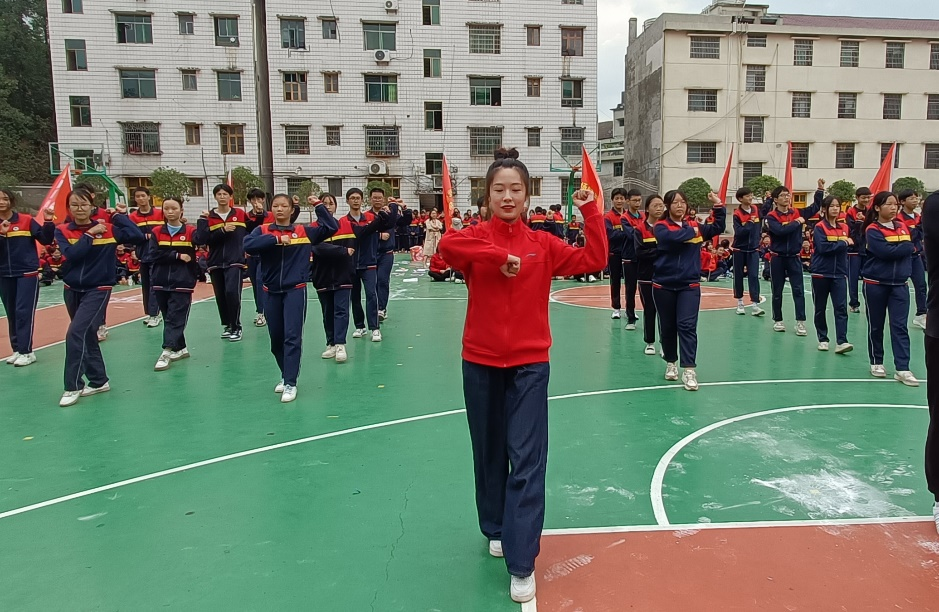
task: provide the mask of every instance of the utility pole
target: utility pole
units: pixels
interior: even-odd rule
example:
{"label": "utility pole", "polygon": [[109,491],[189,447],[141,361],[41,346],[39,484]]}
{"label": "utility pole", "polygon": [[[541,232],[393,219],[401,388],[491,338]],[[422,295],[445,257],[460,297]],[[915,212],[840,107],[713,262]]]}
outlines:
{"label": "utility pole", "polygon": [[252,11],[254,40],[255,85],[257,113],[256,114],[259,154],[259,175],[268,194],[274,194],[273,165],[272,125],[272,117],[270,93],[270,80],[267,41],[266,0],[253,0]]}

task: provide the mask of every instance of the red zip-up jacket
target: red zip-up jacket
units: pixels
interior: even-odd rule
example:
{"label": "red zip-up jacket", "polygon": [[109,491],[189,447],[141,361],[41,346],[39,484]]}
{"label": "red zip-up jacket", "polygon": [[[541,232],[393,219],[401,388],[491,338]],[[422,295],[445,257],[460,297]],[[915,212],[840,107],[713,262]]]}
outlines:
{"label": "red zip-up jacket", "polygon": [[[463,360],[486,366],[504,368],[548,361],[551,342],[548,309],[552,277],[589,273],[603,268],[607,263],[608,247],[603,218],[595,202],[581,207],[585,228],[586,248],[576,248],[543,231],[533,230],[520,221],[510,225],[497,217],[459,232],[446,232],[440,243],[439,250],[445,261],[465,274],[469,295],[463,338]],[[500,270],[510,253],[522,259],[519,274],[513,278],[505,277]]]}

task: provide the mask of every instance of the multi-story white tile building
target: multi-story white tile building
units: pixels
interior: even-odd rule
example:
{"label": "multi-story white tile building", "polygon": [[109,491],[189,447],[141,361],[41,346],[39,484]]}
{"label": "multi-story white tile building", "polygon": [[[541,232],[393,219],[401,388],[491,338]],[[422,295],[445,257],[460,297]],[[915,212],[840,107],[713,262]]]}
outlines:
{"label": "multi-story white tile building", "polygon": [[[266,34],[269,88],[274,191],[292,191],[308,177],[335,194],[364,184],[371,178],[386,180],[405,201],[429,204],[439,201],[442,154],[446,153],[457,188],[457,202],[466,207],[479,192],[495,145],[517,146],[533,177],[533,203],[559,204],[566,175],[550,173],[551,142],[567,140],[563,148],[579,152],[581,141],[596,141],[597,0],[357,0],[299,3],[282,0],[184,3],[172,0],[52,0],[48,7],[60,148],[81,158],[93,144],[103,145],[107,173],[129,187],[143,182],[157,166],[172,167],[192,177],[203,194],[233,166],[246,166],[260,174],[259,142],[268,130],[258,129],[257,68],[254,42]],[[253,12],[266,3],[266,32],[253,29]]]}
{"label": "multi-story white tile building", "polygon": [[772,14],[768,6],[717,1],[700,15],[666,14],[647,22],[640,36],[632,29],[626,60],[625,123],[625,181],[634,178],[671,190],[690,177],[701,176],[715,186],[719,184],[731,145],[735,145],[735,169],[730,188],[746,184],[751,177],[769,173],[782,179],[789,141],[793,142],[794,190],[809,192],[821,176],[830,182],[844,178],[862,186],[870,183],[892,142],[899,143],[894,177],[917,176],[932,188],[939,187],[939,21]]}

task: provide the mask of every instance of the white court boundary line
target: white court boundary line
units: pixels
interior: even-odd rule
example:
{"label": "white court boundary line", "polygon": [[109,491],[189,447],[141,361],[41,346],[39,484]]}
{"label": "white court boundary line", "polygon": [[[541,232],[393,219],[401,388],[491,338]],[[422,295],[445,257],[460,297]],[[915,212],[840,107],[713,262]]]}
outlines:
{"label": "white court boundary line", "polygon": [[658,525],[668,527],[670,523],[664,506],[663,493],[664,478],[667,470],[672,461],[688,444],[709,433],[724,426],[759,417],[790,412],[820,409],[858,409],[881,408],[916,409],[927,409],[927,406],[907,404],[856,404],[828,404],[795,406],[761,411],[742,415],[722,420],[702,428],[681,439],[668,450],[659,461],[654,471],[650,491],[650,497],[655,518]]}

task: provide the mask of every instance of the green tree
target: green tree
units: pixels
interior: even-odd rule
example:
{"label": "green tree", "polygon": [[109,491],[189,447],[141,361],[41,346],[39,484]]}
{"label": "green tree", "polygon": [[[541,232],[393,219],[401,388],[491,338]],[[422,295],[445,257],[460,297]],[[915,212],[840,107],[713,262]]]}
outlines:
{"label": "green tree", "polygon": [[776,177],[769,175],[764,175],[755,177],[748,182],[747,186],[753,193],[755,197],[762,198],[766,192],[771,192],[782,184]]}
{"label": "green tree", "polygon": [[188,198],[192,191],[192,182],[186,175],[174,169],[165,167],[161,167],[153,171],[150,177],[152,185],[151,190],[152,195],[162,200],[168,197],[177,197]]}
{"label": "green tree", "polygon": [[855,198],[856,185],[850,181],[844,180],[837,180],[828,187],[828,194],[834,196],[845,206],[851,204]]}
{"label": "green tree", "polygon": [[892,187],[892,190],[895,194],[908,189],[914,191],[922,197],[925,197],[928,193],[924,183],[915,177],[903,177],[895,180]]}
{"label": "green tree", "polygon": [[247,192],[253,188],[259,188],[263,189],[263,181],[247,167],[240,166],[232,169],[232,178],[234,194],[234,200],[236,204],[244,204],[247,200]]}
{"label": "green tree", "polygon": [[105,179],[97,175],[87,175],[81,174],[73,178],[73,183],[76,184],[82,183],[91,186],[95,192],[96,203],[104,206],[108,206],[110,186]]}
{"label": "green tree", "polygon": [[704,178],[694,177],[683,182],[678,188],[688,199],[688,205],[697,209],[701,209],[709,206],[708,194],[712,189]]}
{"label": "green tree", "polygon": [[288,194],[291,195],[296,195],[299,197],[301,206],[306,206],[307,202],[307,197],[311,195],[318,197],[322,193],[322,189],[320,185],[314,181],[310,180],[302,182],[294,194]]}

